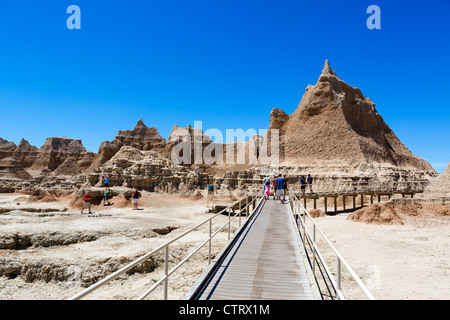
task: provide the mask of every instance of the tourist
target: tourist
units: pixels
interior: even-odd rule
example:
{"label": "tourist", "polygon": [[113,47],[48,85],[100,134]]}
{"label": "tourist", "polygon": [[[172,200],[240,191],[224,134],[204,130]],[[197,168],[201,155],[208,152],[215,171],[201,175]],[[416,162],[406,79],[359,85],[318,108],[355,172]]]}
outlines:
{"label": "tourist", "polygon": [[313,179],[310,174],[308,174],[307,181],[309,187],[310,193],[313,193],[312,186]]}
{"label": "tourist", "polygon": [[84,205],[82,210],[81,211],[81,215],[82,213],[83,215],[85,207],[86,209],[87,207],[89,211],[88,214],[91,214],[91,196],[90,191],[87,191],[83,198]]}
{"label": "tourist", "polygon": [[105,189],[106,187],[108,190],[109,186],[109,179],[110,181],[109,176],[106,176],[104,182]]}
{"label": "tourist", "polygon": [[110,194],[110,192],[109,188],[107,189],[106,190],[104,194],[104,205],[106,205],[106,201],[109,206],[110,204],[110,203],[108,199]]}
{"label": "tourist", "polygon": [[284,188],[285,184],[285,180],[280,173],[278,177],[275,181],[277,189],[277,197],[279,201],[279,203],[282,203],[281,197],[283,197],[283,202],[285,199]]}
{"label": "tourist", "polygon": [[207,208],[209,208],[214,209],[215,203],[215,196],[214,185],[208,185],[207,190],[207,199],[206,204]]}
{"label": "tourist", "polygon": [[284,179],[284,183],[283,187],[284,191],[283,202],[285,201],[285,197],[287,193],[288,185],[287,179]]}
{"label": "tourist", "polygon": [[276,178],[277,180],[276,176],[273,180],[274,197],[274,201],[277,197],[277,191]]}
{"label": "tourist", "polygon": [[303,175],[300,179],[300,186],[303,197],[305,194],[306,184],[306,180],[304,176]]}
{"label": "tourist", "polygon": [[102,169],[101,179],[102,177],[102,183],[104,183],[105,177],[106,175],[104,171]]}
{"label": "tourist", "polygon": [[267,176],[266,176],[263,181],[264,185],[264,196],[267,201],[269,199],[270,191],[270,178]]}
{"label": "tourist", "polygon": [[138,200],[141,196],[140,192],[136,189],[132,196],[132,200],[134,208],[132,209],[134,210],[138,210]]}
{"label": "tourist", "polygon": [[201,168],[197,167],[194,169],[194,177],[195,181],[198,181],[199,179],[199,169]]}

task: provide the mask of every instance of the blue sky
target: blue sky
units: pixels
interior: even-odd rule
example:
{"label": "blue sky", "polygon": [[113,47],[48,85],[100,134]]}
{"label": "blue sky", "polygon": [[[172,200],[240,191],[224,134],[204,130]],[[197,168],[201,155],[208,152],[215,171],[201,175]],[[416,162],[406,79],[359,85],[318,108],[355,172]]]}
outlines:
{"label": "blue sky", "polygon": [[[113,140],[118,130],[132,129],[141,117],[147,126],[154,126],[167,139],[174,124],[184,127],[198,120],[203,121],[203,129],[267,129],[271,108],[278,107],[290,114],[295,110],[308,84],[316,84],[326,58],[341,79],[358,88],[375,103],[378,111],[400,139],[412,152],[428,161],[438,172],[442,172],[450,160],[450,76],[449,58],[450,46],[450,0],[438,0],[416,4],[406,1],[247,1],[243,0],[149,1],[48,0],[38,1],[2,0],[0,7],[0,137],[18,143],[23,138],[40,148],[46,137],[63,136],[80,139],[89,151],[97,152],[102,141]],[[70,30],[66,27],[67,7],[74,4],[81,8],[81,30]],[[381,30],[371,30],[366,27],[367,7],[373,4],[381,8]]]}

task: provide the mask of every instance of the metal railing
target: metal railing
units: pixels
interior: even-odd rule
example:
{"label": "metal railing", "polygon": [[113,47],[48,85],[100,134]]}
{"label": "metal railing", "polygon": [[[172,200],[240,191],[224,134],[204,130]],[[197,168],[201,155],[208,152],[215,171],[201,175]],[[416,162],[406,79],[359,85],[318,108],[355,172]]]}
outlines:
{"label": "metal railing", "polygon": [[[244,211],[246,219],[250,217],[257,207],[257,199],[263,197],[260,195],[250,195],[242,198],[236,201],[209,218],[188,230],[182,234],[169,241],[125,266],[103,279],[79,293],[68,299],[71,300],[78,300],[88,295],[141,263],[145,261],[158,252],[164,249],[164,275],[151,287],[138,297],[137,300],[142,300],[145,298],[160,285],[164,283],[164,300],[168,300],[168,281],[170,276],[204,246],[208,243],[208,264],[211,264],[212,239],[220,232],[228,226],[228,240],[231,240],[231,221],[238,217],[240,228],[242,221],[240,220]],[[188,255],[169,271],[169,246],[178,240],[208,223],[209,225],[209,237],[198,246]],[[212,220],[219,216],[223,216],[225,212],[228,216],[228,220],[213,233],[212,228]],[[235,212],[236,205],[238,210]],[[250,211],[250,206],[252,207]]]}
{"label": "metal railing", "polygon": [[[412,192],[418,193],[423,192],[428,183],[426,180],[408,181],[389,182],[361,181],[355,182],[353,181],[332,180],[328,181],[321,181],[310,184],[305,184],[303,189],[306,194],[311,193],[311,189],[316,194],[331,192],[335,193],[338,192],[389,192],[393,193]],[[297,183],[290,184],[293,188],[302,192],[301,185],[298,181]]]}
{"label": "metal railing", "polygon": [[[307,210],[304,207],[294,193],[289,190],[289,200],[292,213],[294,216],[306,252],[308,255],[307,245],[308,243],[312,257],[308,257],[314,277],[317,279],[316,272],[320,265],[322,276],[326,281],[325,276],[330,282],[338,299],[342,300],[345,299],[341,289],[342,289],[342,266],[344,266],[350,274],[353,279],[368,299],[375,300],[372,294],[337,250],[314,221]],[[317,244],[317,232],[319,232],[325,242],[329,246],[336,257],[336,277],[335,279],[323,256]],[[308,217],[312,223],[312,235],[306,225],[306,218]],[[325,272],[324,275],[322,271],[322,267]]]}

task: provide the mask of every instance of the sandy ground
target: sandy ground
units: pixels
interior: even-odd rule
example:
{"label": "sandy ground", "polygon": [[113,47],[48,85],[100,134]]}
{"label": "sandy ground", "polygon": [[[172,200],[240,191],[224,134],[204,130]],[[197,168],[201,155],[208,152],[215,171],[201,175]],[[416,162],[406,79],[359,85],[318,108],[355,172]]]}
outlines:
{"label": "sandy ground", "polygon": [[[26,196],[14,194],[0,194],[0,299],[55,300],[66,299],[137,258],[170,240],[213,215],[206,212],[205,199],[196,200],[176,196],[145,193],[140,203],[142,210],[134,211],[131,204],[123,199],[112,199],[113,206],[95,206],[93,216],[82,215],[78,209],[70,207],[73,197],[69,196],[57,202],[29,202]],[[449,217],[417,216],[401,215],[404,225],[390,225],[370,224],[347,220],[348,212],[314,219],[337,249],[368,287],[377,299],[450,299],[449,253],[448,248],[450,233]],[[160,279],[163,273],[163,255],[161,252],[131,274],[123,276],[91,294],[87,299],[134,299]],[[169,282],[169,299],[181,299],[191,287],[207,266],[207,247],[174,273]],[[207,237],[208,229],[204,226],[170,246],[170,269],[174,266]],[[343,291],[348,299],[365,298],[344,272]],[[213,255],[217,254],[227,242],[227,230],[219,233],[213,247]],[[333,270],[336,258],[331,251],[324,249],[323,254]],[[213,225],[217,228],[227,221],[225,216],[218,216]],[[163,289],[161,285],[149,298],[161,299]]]}
{"label": "sandy ground", "polygon": [[[99,205],[93,207],[94,214],[90,216],[70,207],[71,196],[58,202],[40,203],[29,203],[25,196],[6,194],[0,195],[0,209],[13,210],[0,215],[0,256],[0,299],[66,299],[83,290],[87,286],[103,278],[139,257],[174,238],[215,214],[206,213],[206,203],[204,199],[196,200],[175,196],[144,193],[140,203],[141,210],[133,210],[130,202],[113,198],[114,205],[108,206]],[[130,275],[122,276],[108,285],[94,292],[88,299],[135,299],[162,277],[164,266],[164,258],[161,252]],[[171,276],[169,283],[169,299],[181,299],[194,283],[208,265],[208,250],[206,246],[190,259]],[[170,270],[197,246],[207,239],[209,230],[206,225],[171,244],[169,254]],[[219,252],[228,240],[228,230],[217,234],[213,241],[213,256]],[[226,222],[227,217],[220,215],[213,219],[213,232]],[[162,299],[162,285],[148,298],[155,299]],[[21,238],[23,243],[28,243],[26,247],[4,248],[14,243],[19,243]],[[29,208],[38,209],[46,212],[29,212]],[[237,225],[233,225],[232,231],[237,229]]]}
{"label": "sandy ground", "polygon": [[[347,220],[349,213],[343,213],[338,215],[315,218],[316,223],[325,234],[337,250],[349,264],[369,289],[376,299],[385,300],[408,300],[415,299],[426,300],[430,299],[437,300],[450,299],[450,252],[448,248],[450,237],[450,217],[412,217],[406,214],[400,214],[404,225],[394,225],[370,224]],[[343,271],[343,291],[346,298],[353,299],[365,298],[348,273]],[[324,250],[324,255],[335,274],[336,255],[329,249]],[[323,238],[318,236],[318,242],[324,243]]]}

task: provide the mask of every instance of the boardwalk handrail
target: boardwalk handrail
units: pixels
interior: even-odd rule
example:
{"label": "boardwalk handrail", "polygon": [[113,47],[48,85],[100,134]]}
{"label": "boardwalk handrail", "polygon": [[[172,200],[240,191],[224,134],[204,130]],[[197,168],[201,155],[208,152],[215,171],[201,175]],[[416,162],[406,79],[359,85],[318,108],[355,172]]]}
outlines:
{"label": "boardwalk handrail", "polygon": [[[239,227],[241,224],[241,219],[242,213],[244,210],[247,218],[249,218],[255,209],[257,200],[261,196],[255,195],[248,195],[234,202],[211,217],[207,219],[183,233],[128,264],[115,272],[70,298],[68,300],[78,300],[84,297],[123,274],[134,267],[148,259],[156,253],[164,249],[164,275],[150,288],[137,298],[137,300],[141,300],[148,296],[151,292],[164,282],[164,299],[168,300],[168,279],[174,272],[205,245],[208,243],[209,247],[208,254],[208,264],[211,264],[211,257],[212,239],[221,231],[228,226],[228,240],[230,240],[231,234],[230,235],[231,222],[234,218],[239,217]],[[168,268],[169,246],[176,241],[202,226],[209,222],[209,237],[197,247],[186,257],[174,267],[170,271]],[[212,220],[224,213],[228,213],[228,220],[212,234]],[[233,215],[231,213],[236,205],[238,205],[238,212]],[[249,212],[250,204],[253,210]]]}
{"label": "boardwalk handrail", "polygon": [[[299,233],[303,232],[302,240],[306,250],[306,239],[312,244],[312,271],[315,278],[315,269],[316,257],[317,257],[325,269],[327,275],[336,291],[337,297],[342,300],[345,299],[341,289],[341,264],[345,267],[355,281],[368,299],[375,300],[372,294],[337,250],[316,223],[309,213],[304,207],[301,202],[291,190],[289,190],[289,199],[292,213],[294,216],[296,221],[300,220]],[[320,233],[325,241],[336,255],[336,267],[337,271],[336,278],[335,280],[321,253],[316,242],[316,229]],[[306,226],[306,216],[310,219],[313,226],[312,237]]]}

